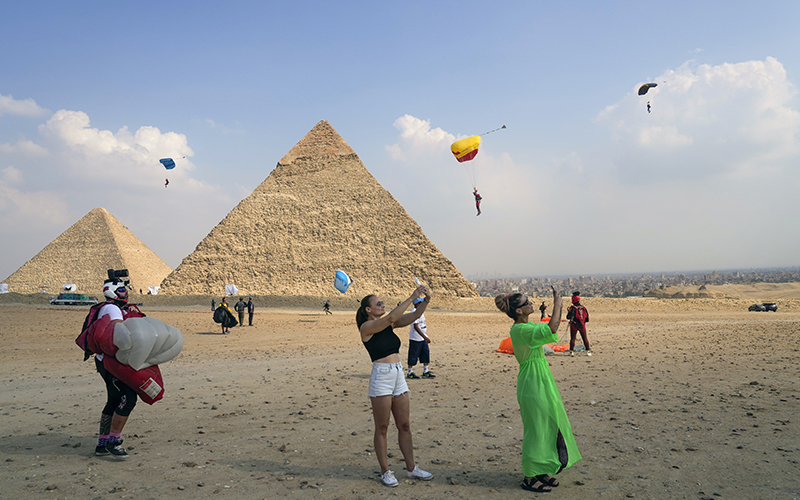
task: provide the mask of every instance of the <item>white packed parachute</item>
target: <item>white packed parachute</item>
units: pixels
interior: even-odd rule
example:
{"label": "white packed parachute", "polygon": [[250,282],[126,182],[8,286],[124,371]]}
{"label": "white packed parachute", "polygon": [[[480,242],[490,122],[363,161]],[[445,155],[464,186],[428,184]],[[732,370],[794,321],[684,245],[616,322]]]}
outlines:
{"label": "white packed parachute", "polygon": [[239,290],[238,289],[235,285],[230,284],[226,284],[225,287],[225,292],[226,296],[230,296],[238,294]]}
{"label": "white packed parachute", "polygon": [[179,354],[183,346],[184,340],[180,330],[157,319],[149,317],[129,318],[122,322],[114,325],[113,343],[118,349],[114,357],[121,363],[127,365],[135,370],[139,370],[163,363],[171,360]]}
{"label": "white packed parachute", "polygon": [[0,283],[0,294],[5,293],[9,293],[8,286],[8,284],[4,283]]}
{"label": "white packed parachute", "polygon": [[160,289],[160,286],[149,286],[148,289],[151,295],[157,295]]}
{"label": "white packed parachute", "polygon": [[64,292],[74,292],[78,289],[77,288],[76,284],[63,284],[62,288]]}

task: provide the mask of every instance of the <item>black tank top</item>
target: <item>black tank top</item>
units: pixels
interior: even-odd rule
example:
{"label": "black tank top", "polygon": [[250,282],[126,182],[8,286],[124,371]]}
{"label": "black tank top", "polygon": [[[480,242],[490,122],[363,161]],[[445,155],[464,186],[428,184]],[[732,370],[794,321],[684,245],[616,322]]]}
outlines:
{"label": "black tank top", "polygon": [[394,333],[391,324],[383,330],[375,334],[364,344],[373,362],[383,358],[392,354],[399,354],[399,350],[401,345],[401,341],[398,336]]}

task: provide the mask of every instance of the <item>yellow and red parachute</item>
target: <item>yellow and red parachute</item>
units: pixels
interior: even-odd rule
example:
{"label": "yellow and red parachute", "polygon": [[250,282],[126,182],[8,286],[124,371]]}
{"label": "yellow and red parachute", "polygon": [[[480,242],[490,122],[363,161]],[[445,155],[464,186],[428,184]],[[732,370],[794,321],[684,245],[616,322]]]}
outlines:
{"label": "yellow and red parachute", "polygon": [[451,150],[458,162],[463,162],[471,160],[477,155],[481,140],[481,136],[476,135],[454,142],[451,146]]}
{"label": "yellow and red parachute", "polygon": [[[501,127],[482,134],[468,137],[454,142],[451,146],[451,151],[459,163],[466,162],[472,160],[477,156],[479,147],[481,143],[481,136],[494,132],[498,130],[506,129],[505,124]],[[475,167],[473,164],[471,177],[473,188],[477,188],[477,172]]]}

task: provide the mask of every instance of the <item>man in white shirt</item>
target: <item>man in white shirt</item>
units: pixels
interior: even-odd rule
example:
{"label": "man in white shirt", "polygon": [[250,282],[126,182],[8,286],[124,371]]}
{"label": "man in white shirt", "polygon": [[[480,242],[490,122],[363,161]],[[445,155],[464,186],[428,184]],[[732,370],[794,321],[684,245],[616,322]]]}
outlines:
{"label": "man in white shirt", "polygon": [[[436,378],[429,370],[430,358],[430,353],[428,345],[431,341],[427,334],[426,320],[423,313],[415,322],[410,325],[409,336],[408,367],[408,373],[407,378],[412,379],[418,379],[421,377],[413,373],[413,368],[419,361],[423,363],[424,368],[422,378]],[[425,300],[421,296],[413,302],[414,306]],[[413,308],[412,313],[416,310]]]}

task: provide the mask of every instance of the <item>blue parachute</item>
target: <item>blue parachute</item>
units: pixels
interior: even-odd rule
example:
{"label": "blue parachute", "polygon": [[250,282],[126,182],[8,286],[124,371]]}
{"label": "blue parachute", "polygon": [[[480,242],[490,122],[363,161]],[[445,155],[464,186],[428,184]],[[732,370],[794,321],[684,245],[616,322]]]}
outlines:
{"label": "blue parachute", "polygon": [[334,285],[336,289],[342,293],[346,293],[349,287],[353,282],[349,276],[345,272],[341,270],[337,270],[335,274],[335,278]]}
{"label": "blue parachute", "polygon": [[175,163],[173,159],[171,158],[164,158],[159,160],[160,163],[164,165],[165,169],[170,170],[175,168]]}

